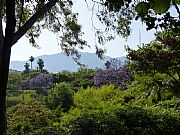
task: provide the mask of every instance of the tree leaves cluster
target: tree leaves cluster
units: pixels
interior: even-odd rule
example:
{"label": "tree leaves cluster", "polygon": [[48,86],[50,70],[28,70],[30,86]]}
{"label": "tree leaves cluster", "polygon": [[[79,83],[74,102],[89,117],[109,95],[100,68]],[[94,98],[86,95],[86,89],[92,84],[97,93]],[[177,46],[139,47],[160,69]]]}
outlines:
{"label": "tree leaves cluster", "polygon": [[[114,27],[118,34],[123,35],[126,37],[130,35],[130,25],[133,19],[137,20],[139,19],[144,23],[146,24],[148,30],[155,28],[156,29],[160,28],[165,29],[171,27],[175,27],[179,25],[180,12],[179,8],[180,2],[179,0],[160,0],[162,1],[156,0],[142,0],[138,1],[130,0],[99,0],[98,2],[94,2],[100,5],[103,5],[102,12],[100,9],[98,16],[98,18],[100,13],[100,20],[108,26],[113,28]],[[174,9],[175,13],[170,12],[170,9]],[[123,27],[127,29],[125,33],[122,31],[124,31]],[[108,21],[114,19],[114,17],[116,21]],[[116,24],[117,28],[113,26]],[[118,31],[119,29],[120,27],[120,31]]]}
{"label": "tree leaves cluster", "polygon": [[157,40],[151,42],[151,43],[141,46],[142,47],[139,46],[138,50],[134,50],[127,47],[128,55],[127,55],[131,62],[130,65],[134,70],[141,74],[142,73],[151,74],[149,75],[154,75],[157,73],[166,74],[174,80],[170,84],[175,90],[179,90],[180,82],[180,43],[180,39],[179,32],[177,32],[177,28],[174,32],[174,29],[168,29],[160,33],[157,33]]}
{"label": "tree leaves cluster", "polygon": [[[48,30],[53,32],[53,33],[57,34],[58,41],[61,46],[62,50],[68,54],[73,54],[77,51],[75,51],[78,47],[82,49],[84,45],[85,46],[86,46],[86,42],[79,37],[83,34],[81,31],[81,27],[77,22],[77,14],[72,12],[71,7],[72,9],[73,2],[70,0],[64,0],[60,1],[56,0],[47,0],[49,1],[41,0],[17,0],[15,4],[16,8],[15,6],[16,12],[15,10],[16,21],[15,34],[14,43],[16,43],[21,36],[26,35],[32,45],[36,47],[40,47],[39,46],[36,42],[36,40],[40,35],[43,29],[48,29]],[[4,2],[3,4],[3,8],[2,12],[3,16],[3,20],[6,21],[6,6]]]}

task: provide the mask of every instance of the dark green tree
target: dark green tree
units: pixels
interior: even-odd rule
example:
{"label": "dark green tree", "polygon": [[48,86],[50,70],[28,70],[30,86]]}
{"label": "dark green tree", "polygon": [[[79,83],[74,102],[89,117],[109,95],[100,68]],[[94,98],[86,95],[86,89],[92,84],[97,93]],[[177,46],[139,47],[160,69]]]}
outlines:
{"label": "dark green tree", "polygon": [[76,72],[72,73],[73,79],[71,82],[71,83],[73,86],[73,90],[76,91],[77,91],[81,88],[86,89],[87,87],[91,87],[95,85],[94,84],[93,78],[95,75],[97,71],[93,69],[82,68],[80,69]]}
{"label": "dark green tree", "polygon": [[[127,48],[128,53],[128,57],[131,62],[130,65],[134,70],[140,74],[143,73],[148,74],[153,76],[157,73],[164,74],[168,75],[173,81],[170,81],[169,85],[176,91],[179,92],[180,84],[180,37],[180,33],[178,29],[169,29],[157,34],[157,40],[151,42],[151,43],[144,45],[137,50],[132,50],[134,49]],[[163,82],[159,80],[157,83],[159,86],[159,82],[162,86],[164,85],[160,83]]]}
{"label": "dark green tree", "polygon": [[34,60],[34,57],[32,56],[30,56],[29,60],[31,63],[31,71],[33,69],[32,64]]}
{"label": "dark green tree", "polygon": [[67,82],[71,83],[74,79],[73,74],[71,72],[63,70],[64,71],[58,72],[60,73],[53,74],[53,81],[54,83]]}
{"label": "dark green tree", "polygon": [[38,68],[40,72],[43,72],[44,64],[44,60],[42,59],[38,59],[37,64],[38,64]]}

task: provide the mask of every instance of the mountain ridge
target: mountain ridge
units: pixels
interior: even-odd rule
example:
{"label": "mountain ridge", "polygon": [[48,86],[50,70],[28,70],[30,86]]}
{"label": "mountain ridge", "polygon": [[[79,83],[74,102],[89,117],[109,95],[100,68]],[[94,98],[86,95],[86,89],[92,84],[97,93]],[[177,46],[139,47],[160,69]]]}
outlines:
{"label": "mountain ridge", "polygon": [[[44,60],[44,65],[45,65],[44,69],[46,69],[50,72],[58,72],[63,70],[67,70],[68,71],[73,72],[77,71],[80,66],[78,66],[76,62],[73,60],[72,56],[67,56],[63,53],[62,52],[60,53],[48,55],[42,55],[37,57],[33,57],[35,58],[33,64],[33,69],[36,69],[37,65],[37,60],[40,58]],[[80,52],[81,56],[80,61],[81,63],[86,65],[87,68],[95,69],[96,68],[104,68],[104,64],[106,61],[111,59],[111,57],[107,56],[105,56],[103,60],[100,60],[95,53],[84,52]],[[28,60],[24,61],[11,61],[10,64],[10,69],[21,71],[25,70],[24,69],[24,65],[27,61],[30,65],[30,61]],[[119,59],[123,62],[124,62],[126,58],[124,57],[116,57]]]}

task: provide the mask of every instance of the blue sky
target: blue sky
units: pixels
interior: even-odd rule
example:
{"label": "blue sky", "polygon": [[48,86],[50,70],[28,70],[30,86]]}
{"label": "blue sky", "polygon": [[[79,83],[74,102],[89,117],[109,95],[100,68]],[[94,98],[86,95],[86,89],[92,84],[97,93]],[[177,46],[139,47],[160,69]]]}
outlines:
{"label": "blue sky", "polygon": [[[58,53],[62,51],[58,45],[58,43],[56,37],[53,33],[49,32],[46,30],[44,30],[41,35],[37,41],[38,45],[42,48],[38,49],[31,46],[26,38],[26,37],[21,38],[16,45],[13,46],[11,56],[11,61],[18,60],[20,61],[29,59],[30,56],[34,56],[34,57],[46,54],[48,55]],[[134,21],[132,25],[132,33],[128,39],[126,40],[117,35],[115,40],[109,42],[105,44],[102,48],[105,48],[107,51],[106,55],[109,56],[114,57],[118,57],[125,56],[126,54],[124,47],[124,45],[128,45],[132,48],[136,49],[138,44],[139,44],[139,29],[141,32],[141,42],[143,43],[147,43],[154,39],[154,31],[146,31],[145,26],[143,26],[141,22],[137,21]],[[94,33],[92,29],[91,13],[87,8],[86,3],[85,5],[84,1],[79,1],[79,0],[74,3],[73,11],[80,13],[79,14],[79,22],[82,26],[82,31],[85,33],[83,37],[88,43],[92,47],[90,48],[86,48],[82,51],[84,52],[95,52],[94,45]],[[95,25],[100,26],[94,15],[94,21]]]}

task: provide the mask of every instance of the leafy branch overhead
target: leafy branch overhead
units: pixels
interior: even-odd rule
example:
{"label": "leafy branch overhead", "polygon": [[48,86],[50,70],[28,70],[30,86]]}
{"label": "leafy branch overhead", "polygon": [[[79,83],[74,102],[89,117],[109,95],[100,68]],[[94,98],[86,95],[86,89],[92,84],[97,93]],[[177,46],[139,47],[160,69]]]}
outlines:
{"label": "leafy branch overhead", "polygon": [[[25,34],[26,36],[29,40],[32,45],[36,47],[39,47],[37,43],[36,44],[36,40],[40,35],[43,29],[46,29],[56,34],[57,34],[58,41],[61,46],[62,50],[69,55],[70,54],[76,52],[77,47],[78,48],[82,49],[87,45],[85,41],[80,38],[82,36],[81,27],[77,22],[77,18],[78,14],[72,12],[71,7],[72,9],[73,2],[70,0],[46,0],[48,1],[42,0],[16,0],[15,6],[16,12],[15,10],[16,20],[16,25],[14,37],[14,44]],[[4,4],[2,12],[3,16],[3,20],[6,21],[6,13],[5,15],[6,10],[5,3]]]}
{"label": "leafy branch overhead", "polygon": [[[155,28],[155,29],[159,28],[164,29],[171,27],[175,27],[179,26],[180,22],[180,11],[179,7],[180,3],[180,0],[141,0],[137,1],[133,0],[97,0],[95,1],[93,0],[94,3],[102,6],[102,8],[100,8],[98,16],[101,22],[102,21],[107,27],[111,28],[115,28],[118,34],[125,36],[125,37],[130,35],[130,26],[131,22],[135,19],[139,19],[146,24],[148,30]],[[171,13],[170,11],[171,8]]]}

